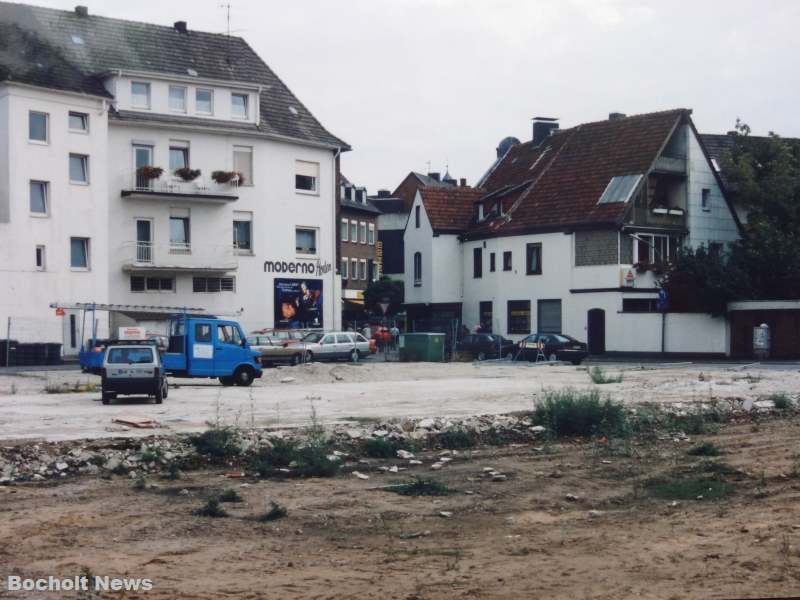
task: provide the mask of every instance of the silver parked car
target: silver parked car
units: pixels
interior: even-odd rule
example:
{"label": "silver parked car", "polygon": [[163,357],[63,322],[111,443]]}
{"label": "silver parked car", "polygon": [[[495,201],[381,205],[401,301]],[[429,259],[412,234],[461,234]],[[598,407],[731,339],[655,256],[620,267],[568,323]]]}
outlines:
{"label": "silver parked car", "polygon": [[152,343],[136,344],[123,342],[106,348],[101,376],[102,403],[107,404],[119,394],[152,396],[157,404],[161,404],[168,394],[168,384],[166,374],[157,347]]}
{"label": "silver parked car", "polygon": [[300,341],[305,350],[307,361],[318,360],[333,360],[348,359],[354,362],[371,353],[370,343],[362,334],[355,332],[331,332],[327,333],[317,332],[311,332]]}

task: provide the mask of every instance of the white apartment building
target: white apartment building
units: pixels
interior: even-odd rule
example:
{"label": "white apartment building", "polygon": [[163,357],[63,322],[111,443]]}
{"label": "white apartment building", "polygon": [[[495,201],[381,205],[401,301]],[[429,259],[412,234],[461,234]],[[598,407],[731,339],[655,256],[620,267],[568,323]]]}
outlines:
{"label": "white apartment building", "polygon": [[405,232],[405,283],[409,322],[418,329],[443,328],[452,320],[518,340],[531,333],[563,333],[589,343],[591,352],[679,353],[723,356],[729,349],[729,330],[725,319],[703,314],[659,311],[657,276],[682,245],[718,248],[737,239],[740,226],[715,167],[698,137],[688,110],[675,110],[628,117],[614,113],[608,121],[584,124],[560,132],[554,120],[537,120],[532,141],[507,147],[475,190],[460,188],[447,191],[419,189]]}
{"label": "white apartment building", "polygon": [[[235,314],[247,330],[266,327],[339,327],[341,288],[336,269],[336,178],[339,155],[350,147],[327,131],[241,38],[188,30],[184,21],[165,27],[89,15],[83,6],[71,12],[0,2],[0,33],[12,42],[0,55],[0,250],[6,275],[0,306],[0,324],[11,318],[13,340],[63,342],[65,355],[76,353],[80,344],[80,316],[74,311],[57,317],[50,303],[91,302],[146,306],[199,307],[216,313]],[[154,311],[149,314],[114,314],[98,323],[101,335],[134,319],[157,328],[166,314]]]}

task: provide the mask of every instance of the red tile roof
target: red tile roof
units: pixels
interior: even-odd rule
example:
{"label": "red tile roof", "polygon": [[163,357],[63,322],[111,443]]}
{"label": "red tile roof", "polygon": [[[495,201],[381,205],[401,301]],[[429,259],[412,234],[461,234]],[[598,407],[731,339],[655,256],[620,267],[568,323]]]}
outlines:
{"label": "red tile roof", "polygon": [[492,198],[508,195],[503,201],[507,214],[500,218],[472,225],[467,233],[471,237],[513,235],[531,231],[590,226],[612,226],[621,222],[628,208],[626,203],[596,204],[611,179],[616,176],[647,173],[677,125],[692,113],[686,109],[671,110],[585,124],[559,131],[538,147],[529,142],[513,146],[485,180],[483,186]]}
{"label": "red tile roof", "polygon": [[485,194],[485,190],[468,187],[427,187],[419,190],[425,210],[435,233],[447,232],[452,233],[464,232],[472,221],[473,213],[473,208],[475,201]]}

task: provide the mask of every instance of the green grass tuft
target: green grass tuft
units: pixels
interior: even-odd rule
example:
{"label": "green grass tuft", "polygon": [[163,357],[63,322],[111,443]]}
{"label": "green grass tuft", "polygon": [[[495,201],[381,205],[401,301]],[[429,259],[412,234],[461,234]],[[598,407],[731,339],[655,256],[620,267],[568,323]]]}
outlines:
{"label": "green grass tuft", "polygon": [[718,447],[712,442],[704,441],[690,448],[687,452],[688,455],[695,456],[717,456],[721,453]]}
{"label": "green grass tuft", "polygon": [[718,479],[696,478],[688,479],[662,479],[649,481],[645,486],[649,494],[657,498],[669,500],[716,500],[727,496],[732,490],[731,485]]}
{"label": "green grass tuft", "polygon": [[787,394],[783,393],[777,393],[769,396],[768,399],[772,402],[775,409],[780,410],[785,410],[793,408],[793,403],[791,399]]}
{"label": "green grass tuft", "polygon": [[409,450],[410,446],[407,442],[399,440],[392,440],[384,438],[372,438],[365,441],[361,447],[365,455],[374,458],[397,458],[397,450]]}
{"label": "green grass tuft", "polygon": [[258,517],[258,520],[264,522],[268,522],[277,520],[286,517],[288,514],[287,508],[273,501],[269,504],[271,505],[270,509],[263,514]]}
{"label": "green grass tuft", "polygon": [[535,406],[533,415],[536,422],[546,427],[556,436],[569,436],[614,435],[621,434],[629,429],[626,413],[622,405],[608,399],[602,400],[597,390],[579,391],[572,389],[565,389],[556,391],[546,391],[543,400]]}
{"label": "green grass tuft", "polygon": [[469,432],[462,430],[445,431],[436,437],[436,441],[442,448],[449,449],[464,449],[471,448],[477,445],[478,441],[475,435]]}
{"label": "green grass tuft", "polygon": [[194,446],[198,453],[217,459],[228,459],[239,455],[241,450],[235,429],[228,427],[213,427],[200,434],[194,434],[189,437],[189,442]]}
{"label": "green grass tuft", "polygon": [[593,383],[600,384],[619,383],[623,381],[623,377],[622,373],[615,376],[609,375],[599,366],[592,366],[588,372]]}
{"label": "green grass tuft", "polygon": [[231,488],[226,489],[220,494],[219,499],[220,502],[242,502],[243,500],[242,496],[235,490]]}
{"label": "green grass tuft", "polygon": [[219,499],[214,497],[209,499],[205,505],[194,512],[195,515],[200,516],[216,518],[228,517],[228,514],[220,504]]}

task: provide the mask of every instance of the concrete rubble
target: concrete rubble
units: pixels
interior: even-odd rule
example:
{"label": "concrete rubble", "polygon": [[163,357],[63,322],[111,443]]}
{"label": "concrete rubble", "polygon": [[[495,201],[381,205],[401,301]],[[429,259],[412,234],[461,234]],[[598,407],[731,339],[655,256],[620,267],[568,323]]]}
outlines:
{"label": "concrete rubble", "polygon": [[[154,435],[147,438],[108,438],[92,440],[29,443],[0,446],[0,485],[21,481],[62,479],[70,476],[138,473],[146,475],[167,470],[171,464],[197,455],[186,434],[173,435]],[[377,439],[414,444],[434,450],[441,447],[440,439],[452,432],[466,433],[478,442],[490,440],[494,443],[539,443],[546,438],[547,428],[534,423],[529,413],[484,415],[461,418],[396,418],[367,424],[350,422],[325,428],[333,447],[356,450],[367,439]],[[306,430],[300,429],[261,429],[253,431],[240,429],[242,451],[268,446],[273,438],[294,438],[302,441]],[[435,471],[444,469],[453,458],[470,453],[473,457],[479,450],[443,450],[436,454],[428,468]],[[396,450],[397,460],[402,461],[398,471],[410,466],[422,465],[424,461],[407,449]],[[489,468],[483,475],[494,481],[505,481],[508,475]],[[347,461],[349,454],[333,449],[331,460]],[[679,433],[669,435],[675,442],[687,443],[689,436]],[[370,465],[369,461],[352,458],[352,464]],[[750,410],[765,411],[767,407],[753,406]],[[384,472],[398,472],[387,468]]]}

